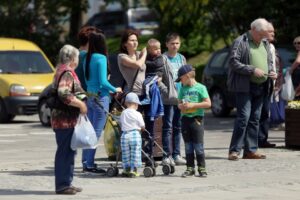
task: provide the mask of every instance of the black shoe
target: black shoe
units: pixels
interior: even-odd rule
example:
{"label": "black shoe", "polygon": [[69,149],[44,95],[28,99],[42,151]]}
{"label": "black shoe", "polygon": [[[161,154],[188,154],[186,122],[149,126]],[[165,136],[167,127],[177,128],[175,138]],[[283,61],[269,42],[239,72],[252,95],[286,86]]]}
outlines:
{"label": "black shoe", "polygon": [[75,188],[69,187],[65,189],[60,191],[56,191],[56,194],[69,195],[74,195],[78,192],[74,189]]}
{"label": "black shoe", "polygon": [[265,142],[263,143],[259,143],[258,147],[259,145],[259,148],[272,148],[276,147],[276,144],[274,144],[269,142]]}
{"label": "black shoe", "polygon": [[187,167],[187,170],[180,176],[185,178],[186,177],[191,177],[195,175],[195,172],[194,168],[190,167]]}
{"label": "black shoe", "polygon": [[205,168],[201,167],[198,167],[199,178],[200,177],[205,177],[203,178],[207,177],[207,173]]}
{"label": "black shoe", "polygon": [[98,168],[94,167],[92,168],[84,167],[83,170],[83,172],[88,172],[100,174],[101,173],[106,173],[106,170],[102,169],[103,168]]}

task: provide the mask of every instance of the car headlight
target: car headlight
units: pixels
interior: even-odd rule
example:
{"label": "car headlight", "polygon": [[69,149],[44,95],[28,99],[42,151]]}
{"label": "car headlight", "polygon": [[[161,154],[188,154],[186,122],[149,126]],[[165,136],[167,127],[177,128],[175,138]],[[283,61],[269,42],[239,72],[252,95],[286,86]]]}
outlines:
{"label": "car headlight", "polygon": [[11,85],[9,92],[11,97],[12,96],[30,96],[30,94],[31,93],[27,92],[26,88],[22,85],[17,84],[12,84],[14,85]]}

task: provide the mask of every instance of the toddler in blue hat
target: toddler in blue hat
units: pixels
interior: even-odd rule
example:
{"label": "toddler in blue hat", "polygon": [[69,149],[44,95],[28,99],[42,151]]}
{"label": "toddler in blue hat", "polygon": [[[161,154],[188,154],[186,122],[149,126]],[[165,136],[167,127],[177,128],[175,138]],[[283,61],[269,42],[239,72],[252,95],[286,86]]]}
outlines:
{"label": "toddler in blue hat", "polygon": [[141,113],[137,111],[139,105],[141,104],[136,93],[131,92],[126,95],[125,104],[127,108],[121,113],[120,120],[122,133],[121,138],[122,162],[123,170],[122,175],[128,177],[138,177],[139,175],[137,169],[142,167],[141,151],[142,145],[142,141],[140,131],[144,129],[145,125],[143,118]]}

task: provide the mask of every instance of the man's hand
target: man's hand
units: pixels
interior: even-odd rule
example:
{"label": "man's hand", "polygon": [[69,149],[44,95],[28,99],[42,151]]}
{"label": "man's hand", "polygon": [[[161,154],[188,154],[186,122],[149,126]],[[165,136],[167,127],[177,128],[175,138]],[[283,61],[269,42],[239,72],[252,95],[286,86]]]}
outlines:
{"label": "man's hand", "polygon": [[277,73],[273,71],[271,71],[268,76],[273,80],[277,79]]}
{"label": "man's hand", "polygon": [[259,77],[263,77],[264,75],[264,71],[258,68],[255,68],[254,71],[254,76]]}

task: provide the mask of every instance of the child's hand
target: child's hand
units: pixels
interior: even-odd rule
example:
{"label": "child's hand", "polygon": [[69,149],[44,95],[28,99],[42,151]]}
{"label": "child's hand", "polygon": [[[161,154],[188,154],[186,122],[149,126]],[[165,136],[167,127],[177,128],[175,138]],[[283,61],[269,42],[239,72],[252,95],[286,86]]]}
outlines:
{"label": "child's hand", "polygon": [[194,108],[194,104],[189,102],[185,102],[184,104],[183,102],[182,108],[183,106],[183,110],[193,109]]}
{"label": "child's hand", "polygon": [[180,103],[179,105],[178,103],[178,108],[182,111],[186,110],[185,107],[184,103]]}
{"label": "child's hand", "polygon": [[158,84],[159,83],[162,81],[162,77],[159,77],[157,80]]}

